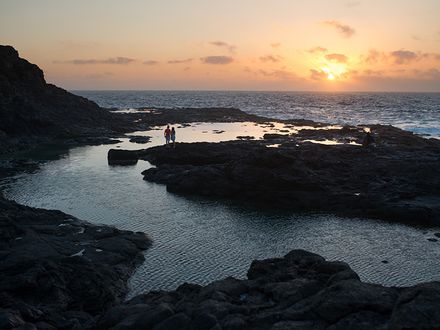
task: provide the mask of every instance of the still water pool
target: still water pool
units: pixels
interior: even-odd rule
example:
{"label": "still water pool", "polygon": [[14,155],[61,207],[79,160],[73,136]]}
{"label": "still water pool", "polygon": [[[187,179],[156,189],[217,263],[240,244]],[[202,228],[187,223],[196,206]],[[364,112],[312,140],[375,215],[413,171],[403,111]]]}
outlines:
{"label": "still water pool", "polygon": [[[331,260],[344,260],[366,281],[396,286],[412,285],[424,281],[440,280],[440,242],[427,241],[440,229],[419,229],[403,225],[365,219],[346,219],[330,215],[302,215],[270,210],[255,210],[229,202],[182,197],[167,192],[165,186],[144,181],[140,173],[151,166],[148,162],[140,161],[134,166],[108,166],[107,161],[107,150],[117,147],[135,149],[148,147],[162,143],[162,130],[155,130],[141,134],[153,136],[152,142],[142,145],[131,143],[126,138],[120,144],[73,148],[60,158],[44,163],[39,171],[31,174],[22,174],[4,180],[1,184],[6,196],[22,204],[50,209],[58,209],[90,222],[112,225],[122,229],[147,232],[154,241],[152,248],[145,252],[145,262],[136,270],[130,281],[130,296],[149,290],[172,289],[185,282],[190,282],[202,284],[228,276],[244,277],[252,260],[271,257],[282,256],[291,250],[299,248],[318,253]],[[217,141],[233,138],[237,132],[257,135],[258,128],[243,123],[239,124],[201,124],[178,129],[178,140],[183,141]]]}

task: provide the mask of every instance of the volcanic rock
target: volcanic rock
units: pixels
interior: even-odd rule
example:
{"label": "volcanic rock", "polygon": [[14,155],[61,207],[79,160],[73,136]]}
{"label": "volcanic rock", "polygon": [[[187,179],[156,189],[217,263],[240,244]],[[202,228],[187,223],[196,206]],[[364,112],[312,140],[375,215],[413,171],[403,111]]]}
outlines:
{"label": "volcanic rock", "polygon": [[437,329],[440,324],[440,282],[427,283],[405,288],[392,288],[360,282],[358,275],[345,263],[336,261],[327,261],[320,256],[303,250],[293,250],[283,258],[276,258],[259,261],[253,261],[248,271],[246,280],[228,278],[214,282],[204,286],[184,284],[172,292],[152,292],[137,296],[122,305],[112,308],[101,316],[96,325],[96,329],[266,329]]}
{"label": "volcanic rock", "polygon": [[168,191],[181,194],[192,194],[220,198],[225,198],[248,203],[305,212],[322,212],[384,219],[431,226],[440,224],[440,141],[433,139],[428,140],[392,127],[376,126],[375,130],[377,143],[373,146],[365,147],[347,144],[330,146],[313,143],[302,143],[300,134],[295,137],[277,137],[280,148],[267,148],[264,141],[237,141],[217,143],[182,143],[172,152],[163,146],[155,147],[139,151],[139,156],[157,166],[143,172],[145,180],[166,184]]}
{"label": "volcanic rock", "polygon": [[151,242],[145,234],[122,231],[111,227],[94,225],[74,218],[59,211],[52,211],[21,206],[0,196],[0,329],[6,329],[19,327],[45,329],[83,329],[93,322],[93,316],[103,312],[117,303],[121,303],[127,291],[126,281],[134,269],[143,259],[142,251],[148,248]]}

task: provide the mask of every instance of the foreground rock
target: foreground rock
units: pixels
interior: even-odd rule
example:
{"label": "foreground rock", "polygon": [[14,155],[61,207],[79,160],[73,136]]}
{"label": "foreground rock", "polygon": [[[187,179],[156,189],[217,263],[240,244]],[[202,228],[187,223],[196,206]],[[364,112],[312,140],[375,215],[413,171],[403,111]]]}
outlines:
{"label": "foreground rock", "polygon": [[149,247],[150,241],[144,234],[118,230],[107,226],[98,226],[78,220],[59,211],[36,209],[19,205],[0,197],[0,329],[9,329],[22,326],[22,329],[82,329],[94,324],[94,316],[121,302],[127,291],[126,282],[136,265],[143,260],[142,251]]}
{"label": "foreground rock", "polygon": [[427,283],[407,288],[391,288],[361,282],[357,274],[344,262],[330,262],[315,254],[301,250],[294,250],[282,258],[252,262],[245,281],[229,278],[204,286],[185,284],[171,292],[153,292],[138,296],[119,306],[112,308],[101,317],[96,325],[96,329],[178,329],[205,330],[256,329],[333,329],[438,329],[440,322],[440,282]]}
{"label": "foreground rock", "polygon": [[[217,198],[225,198],[257,204],[300,211],[327,212],[345,215],[379,218],[425,225],[440,225],[440,141],[432,139],[428,140],[390,126],[374,126],[376,146],[368,147],[347,144],[330,146],[306,142],[309,137],[319,138],[319,131],[306,131],[294,136],[277,135],[266,141],[238,141],[219,143],[178,144],[172,151],[164,147],[156,147],[139,151],[139,156],[157,166],[143,172],[145,180],[166,184],[168,191],[181,194],[194,194]],[[337,131],[323,131],[324,135],[338,136],[339,140],[356,138],[355,142],[362,143],[360,132],[353,133],[351,128]],[[268,148],[268,143],[275,144],[279,148]]]}

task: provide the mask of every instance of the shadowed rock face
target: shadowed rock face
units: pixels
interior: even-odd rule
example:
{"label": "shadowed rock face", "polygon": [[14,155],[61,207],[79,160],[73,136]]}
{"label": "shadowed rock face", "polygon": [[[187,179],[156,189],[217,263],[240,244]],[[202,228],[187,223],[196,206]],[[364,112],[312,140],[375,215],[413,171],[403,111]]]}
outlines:
{"label": "shadowed rock face", "polygon": [[346,263],[325,261],[321,256],[301,250],[294,250],[284,257],[252,262],[245,281],[229,278],[212,283],[206,286],[186,284],[171,292],[153,292],[138,296],[119,306],[112,308],[99,319],[96,326],[97,329],[436,329],[440,323],[440,283],[434,282],[407,288],[391,288],[361,282],[358,276]]}
{"label": "shadowed rock face", "polygon": [[351,216],[358,216],[379,218],[425,225],[439,225],[440,218],[440,141],[424,139],[392,127],[377,127],[375,129],[379,141],[376,147],[367,148],[349,145],[329,146],[300,142],[301,137],[277,137],[276,142],[280,144],[280,148],[266,148],[263,141],[241,141],[218,143],[205,143],[179,144],[172,151],[164,147],[155,147],[138,152],[140,157],[158,166],[143,172],[145,180],[165,184],[170,192],[182,194],[193,194],[219,198],[226,198],[299,211],[313,211],[334,213]]}
{"label": "shadowed rock face", "polygon": [[136,265],[143,260],[142,251],[149,247],[150,241],[145,234],[118,230],[111,227],[94,225],[81,221],[59,211],[36,209],[19,205],[0,197],[0,329],[10,329],[27,324],[32,330],[31,323],[39,329],[81,329],[94,322],[92,317],[121,302],[127,290],[126,281]]}
{"label": "shadowed rock face", "polygon": [[115,131],[121,131],[125,129],[124,122],[121,118],[114,120],[115,116],[87,99],[72,94],[58,87],[46,83],[42,70],[35,65],[21,58],[16,50],[9,46],[0,46],[0,136],[3,140],[7,137],[12,138],[35,137],[54,137],[61,138],[81,136],[100,136],[107,135]]}

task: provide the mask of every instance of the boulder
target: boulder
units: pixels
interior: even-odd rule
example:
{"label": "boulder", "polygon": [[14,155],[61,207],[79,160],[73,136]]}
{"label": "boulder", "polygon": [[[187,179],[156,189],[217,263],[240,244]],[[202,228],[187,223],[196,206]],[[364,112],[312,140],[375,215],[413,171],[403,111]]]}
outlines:
{"label": "boulder", "polygon": [[138,152],[136,151],[125,150],[115,149],[109,149],[107,157],[109,166],[110,165],[135,165],[138,161]]}

